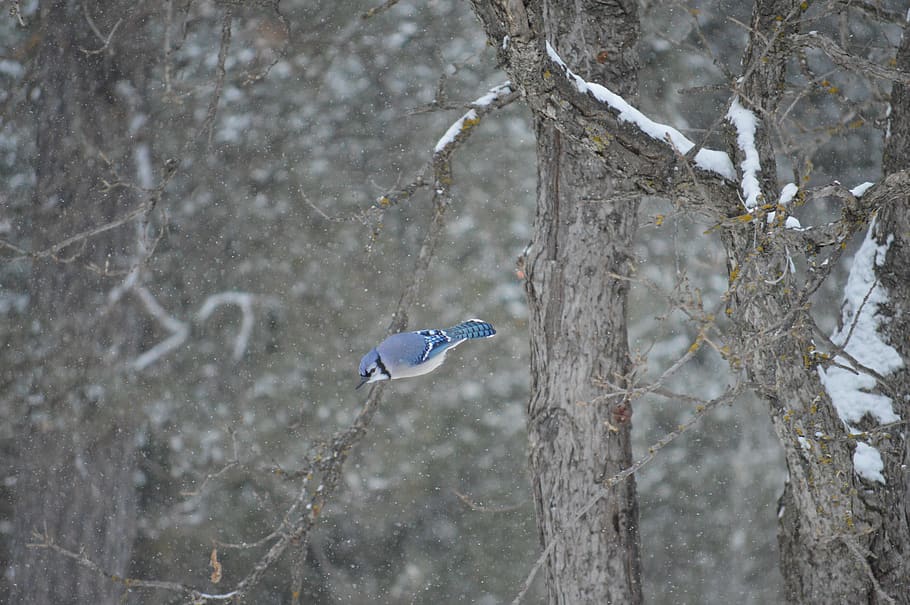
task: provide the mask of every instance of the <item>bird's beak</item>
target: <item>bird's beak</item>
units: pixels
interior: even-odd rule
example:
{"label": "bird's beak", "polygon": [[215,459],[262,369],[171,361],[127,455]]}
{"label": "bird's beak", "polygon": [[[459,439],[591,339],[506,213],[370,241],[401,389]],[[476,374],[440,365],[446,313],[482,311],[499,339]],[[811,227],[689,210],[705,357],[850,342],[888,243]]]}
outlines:
{"label": "bird's beak", "polygon": [[355,391],[359,389],[365,384],[369,381],[369,377],[362,377],[361,382],[355,387]]}

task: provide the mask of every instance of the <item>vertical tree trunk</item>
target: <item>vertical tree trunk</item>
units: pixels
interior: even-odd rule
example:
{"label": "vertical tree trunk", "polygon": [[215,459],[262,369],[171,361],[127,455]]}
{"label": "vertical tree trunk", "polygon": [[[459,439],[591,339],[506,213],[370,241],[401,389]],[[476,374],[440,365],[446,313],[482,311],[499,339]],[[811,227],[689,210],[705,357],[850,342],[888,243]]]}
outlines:
{"label": "vertical tree trunk", "polygon": [[[851,451],[843,438],[842,425],[820,381],[811,353],[813,346],[812,322],[801,288],[788,268],[788,251],[766,227],[763,220],[728,230],[724,238],[729,260],[732,297],[728,313],[733,322],[734,349],[744,356],[733,363],[743,365],[760,395],[768,401],[773,425],[784,449],[790,478],[781,499],[779,540],[786,598],[791,602],[808,603],[865,602],[868,588],[862,563],[851,551],[857,511]],[[759,118],[754,138],[761,165],[759,180],[764,201],[773,202],[779,197],[775,155],[768,131],[781,97],[787,62],[792,55],[789,39],[801,11],[798,0],[758,0],[752,12],[750,43],[744,56],[739,102]],[[744,160],[738,144],[731,144],[737,168]],[[727,216],[743,214],[743,205],[732,202]]]}
{"label": "vertical tree trunk", "polygon": [[[873,553],[873,544],[879,538],[885,504],[882,486],[857,475],[854,466],[855,443],[846,433],[831,396],[823,387],[818,366],[825,367],[825,360],[815,356],[814,323],[809,314],[809,285],[797,282],[788,260],[791,253],[762,219],[728,229],[724,239],[729,257],[731,288],[729,315],[733,323],[734,349],[743,355],[732,362],[745,368],[760,395],[768,401],[773,424],[785,452],[790,477],[781,499],[779,540],[786,599],[792,603],[886,602],[896,598],[906,603],[907,591],[884,586],[880,571],[906,576],[895,561],[896,552]],[[757,0],[751,24],[751,41],[744,60],[744,77],[739,83],[739,101],[760,119],[755,137],[761,165],[759,180],[763,197],[758,203],[774,202],[781,196],[774,168],[776,160],[766,127],[774,122],[787,63],[792,56],[789,37],[806,5],[795,0]],[[744,161],[738,145],[732,144],[737,167]],[[742,215],[742,205],[735,204],[728,209],[728,216]]]}
{"label": "vertical tree trunk", "polygon": [[[106,269],[125,269],[135,256],[136,226],[129,224],[59,251],[55,258],[37,259],[30,268],[28,329],[23,325],[29,374],[18,381],[30,403],[23,417],[16,448],[17,477],[10,600],[16,603],[118,603],[122,590],[108,579],[50,551],[26,547],[45,533],[63,546],[83,553],[112,572],[125,575],[136,530],[136,434],[130,387],[118,365],[136,351],[142,325],[124,301],[111,305],[107,295],[115,281],[100,274]],[[35,199],[22,227],[22,242],[30,237],[32,250],[42,250],[90,227],[99,226],[135,207],[138,199],[128,188],[105,188],[101,180],[115,181],[104,158],[109,158],[120,175],[132,175],[133,160],[129,126],[131,115],[124,90],[143,87],[144,62],[140,12],[131,3],[60,0],[42,2],[40,18],[42,25],[36,77],[40,91],[36,114],[37,150]],[[105,36],[114,31],[107,48],[92,26]]]}
{"label": "vertical tree trunk", "polygon": [[[895,603],[910,604],[910,472],[910,440],[905,426],[890,428],[871,443],[880,450],[884,465],[885,485],[861,494],[873,510],[881,511],[881,523],[871,535],[867,559],[883,591],[894,598]],[[876,221],[873,236],[877,244],[887,246],[884,262],[875,267],[875,275],[884,291],[888,302],[879,306],[878,313],[880,319],[879,334],[883,341],[898,352],[904,366],[887,377],[893,391],[899,395],[890,397],[894,411],[905,424],[910,418],[910,403],[906,396],[910,391],[910,191],[902,200],[883,209]],[[886,139],[883,160],[884,176],[910,167],[910,87],[896,82],[892,91],[889,130],[890,136]],[[895,66],[910,74],[910,27],[905,27]]]}
{"label": "vertical tree trunk", "polygon": [[[549,119],[536,119],[538,159],[538,202],[533,241],[528,254],[532,395],[528,406],[530,461],[541,545],[556,543],[545,567],[550,604],[641,602],[638,509],[634,477],[619,484],[579,521],[576,514],[601,490],[602,481],[631,464],[629,409],[616,410],[624,401],[597,402],[597,378],[623,384],[631,368],[626,329],[627,282],[613,276],[630,274],[639,198],[631,186],[594,154],[563,136]],[[636,45],[639,29],[636,2],[546,3],[542,12],[545,37],[585,78],[605,82],[628,98],[637,93]]]}

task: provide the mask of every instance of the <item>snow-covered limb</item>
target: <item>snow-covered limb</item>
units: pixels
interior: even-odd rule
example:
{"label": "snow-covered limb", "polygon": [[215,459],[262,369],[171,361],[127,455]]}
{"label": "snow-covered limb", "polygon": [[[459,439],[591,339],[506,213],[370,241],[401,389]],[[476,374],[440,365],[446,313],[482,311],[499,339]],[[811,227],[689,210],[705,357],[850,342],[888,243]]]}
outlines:
{"label": "snow-covered limb", "polygon": [[471,109],[450,126],[434,147],[434,155],[438,155],[456,142],[462,133],[466,133],[477,124],[484,115],[497,106],[496,102],[502,100],[513,93],[510,82],[508,81],[493,88],[470,104]]}
{"label": "snow-covered limb", "polygon": [[[784,207],[788,206],[799,191],[798,187],[793,183],[789,183],[782,188],[778,202],[778,205]],[[787,216],[784,222],[785,228],[797,230],[803,230],[799,220],[792,216]],[[767,222],[773,225],[776,218],[776,211],[768,212]],[[790,263],[792,267],[792,259]]]}
{"label": "snow-covered limb", "polygon": [[[448,161],[455,149],[472,133],[474,128],[486,114],[506,105],[516,98],[517,94],[512,89],[511,85],[508,81],[493,88],[470,104],[470,109],[450,126],[435,145],[432,157],[427,166],[421,169],[414,180],[397,190],[385,192],[376,199],[377,203],[365,212],[360,218],[363,223],[378,223],[382,211],[412,197],[418,190],[433,186],[437,186],[451,176],[451,171]],[[433,179],[426,176],[427,170],[433,171]],[[378,230],[374,232],[374,237],[378,235]]]}
{"label": "snow-covered limb", "polygon": [[[845,290],[840,328],[831,336],[831,341],[859,363],[883,376],[887,375],[904,366],[900,354],[880,338],[878,331],[880,323],[879,308],[887,302],[887,293],[875,277],[875,267],[882,264],[893,236],[880,246],[873,237],[875,223],[873,219],[862,245],[855,255]],[[901,420],[894,411],[890,397],[874,392],[877,380],[861,367],[852,369],[852,361],[838,354],[834,360],[837,365],[818,369],[820,378],[847,430],[852,434],[861,433],[853,427],[867,415],[882,425]],[[854,467],[857,474],[870,481],[885,482],[881,472],[881,457],[877,450],[866,443],[854,451]]]}
{"label": "snow-covered limb", "polygon": [[761,170],[759,154],[755,145],[755,137],[757,126],[757,120],[753,112],[743,107],[739,102],[738,98],[734,97],[726,116],[737,132],[737,144],[743,155],[743,159],[740,165],[742,172],[741,186],[744,204],[747,210],[751,211],[757,207],[759,203],[761,192],[758,176]]}
{"label": "snow-covered limb", "polygon": [[254,324],[254,316],[252,307],[253,295],[243,292],[221,292],[210,296],[205,301],[197,314],[198,319],[202,322],[206,321],[219,306],[230,304],[236,305],[240,308],[242,315],[240,328],[235,339],[232,355],[234,361],[239,361],[245,353]]}
{"label": "snow-covered limb", "polygon": [[189,325],[170,315],[151,293],[148,289],[140,285],[133,285],[132,290],[143,305],[146,311],[165,329],[170,332],[170,336],[147,351],[138,356],[132,363],[133,368],[140,371],[146,368],[184,343],[189,335]]}
{"label": "snow-covered limb", "polygon": [[[616,112],[620,121],[632,123],[651,138],[668,143],[683,156],[695,147],[695,143],[673,127],[655,122],[603,85],[587,81],[572,71],[561,58],[548,40],[546,46],[549,57],[562,69],[569,80],[573,82],[580,93],[590,95]],[[703,170],[714,173],[728,180],[735,179],[735,171],[729,156],[720,150],[700,149],[696,154],[694,160],[697,167]]]}
{"label": "snow-covered limb", "polygon": [[785,206],[791,203],[798,192],[799,188],[795,184],[791,182],[786,184],[782,189],[778,202],[781,205]]}
{"label": "snow-covered limb", "polygon": [[[169,314],[145,286],[134,284],[131,289],[139,299],[148,314],[152,316],[170,335],[164,340],[138,356],[131,364],[134,369],[142,371],[179,347],[188,339],[190,332],[190,325]],[[246,351],[254,324],[253,302],[254,295],[243,292],[224,292],[208,296],[195,316],[199,322],[205,322],[218,307],[229,304],[237,305],[241,311],[241,324],[234,341],[232,355],[233,361],[239,361]]]}
{"label": "snow-covered limb", "polygon": [[868,189],[875,185],[873,182],[869,182],[867,181],[849,190],[851,194],[858,198],[862,196]]}

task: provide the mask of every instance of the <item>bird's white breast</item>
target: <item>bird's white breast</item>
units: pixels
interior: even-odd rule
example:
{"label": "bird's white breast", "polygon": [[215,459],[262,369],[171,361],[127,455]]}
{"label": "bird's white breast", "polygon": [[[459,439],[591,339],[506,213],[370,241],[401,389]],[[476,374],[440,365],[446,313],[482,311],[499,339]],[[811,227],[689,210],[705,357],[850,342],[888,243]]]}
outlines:
{"label": "bird's white breast", "polygon": [[440,366],[443,362],[445,357],[446,350],[425,362],[416,366],[395,368],[397,369],[393,374],[392,379],[407,378],[423,375],[431,372]]}

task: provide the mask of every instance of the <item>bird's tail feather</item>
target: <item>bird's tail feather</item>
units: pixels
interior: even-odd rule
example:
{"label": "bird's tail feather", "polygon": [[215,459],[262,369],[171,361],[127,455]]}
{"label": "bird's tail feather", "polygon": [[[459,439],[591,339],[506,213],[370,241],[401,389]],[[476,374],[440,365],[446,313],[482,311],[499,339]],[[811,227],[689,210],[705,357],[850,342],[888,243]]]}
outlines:
{"label": "bird's tail feather", "polygon": [[470,319],[457,325],[445,330],[446,334],[454,340],[492,337],[496,332],[492,325],[479,319]]}

